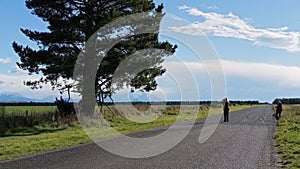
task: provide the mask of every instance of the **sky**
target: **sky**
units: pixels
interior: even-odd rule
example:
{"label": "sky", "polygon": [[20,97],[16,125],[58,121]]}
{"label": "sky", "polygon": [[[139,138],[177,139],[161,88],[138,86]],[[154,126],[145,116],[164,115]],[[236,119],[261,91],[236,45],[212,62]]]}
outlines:
{"label": "sky", "polygon": [[[162,65],[168,70],[162,77],[157,78],[158,84],[158,89],[150,94],[131,93],[126,90],[121,91],[114,96],[115,100],[123,101],[127,99],[137,100],[210,100],[212,96],[214,78],[224,79],[225,96],[232,100],[255,100],[270,102],[276,98],[291,97],[300,97],[300,14],[299,9],[300,1],[296,0],[277,1],[265,0],[239,1],[223,0],[153,0],[157,4],[163,3],[166,16],[162,21],[160,39],[168,41],[179,46],[174,56],[170,56]],[[13,41],[29,46],[36,45],[20,32],[20,28],[28,28],[45,32],[47,24],[37,17],[31,14],[25,6],[24,0],[17,0],[13,1],[3,0],[0,4],[0,19],[2,23],[0,29],[0,94],[8,93],[31,98],[54,98],[60,95],[57,91],[52,91],[48,85],[42,89],[32,90],[22,84],[24,80],[36,79],[40,76],[29,76],[26,71],[22,71],[15,66],[19,59],[11,47]],[[210,62],[205,62],[205,57],[213,57],[218,59],[219,66],[222,71],[222,77],[216,76],[213,71],[209,70]],[[188,39],[186,42],[181,39]]]}

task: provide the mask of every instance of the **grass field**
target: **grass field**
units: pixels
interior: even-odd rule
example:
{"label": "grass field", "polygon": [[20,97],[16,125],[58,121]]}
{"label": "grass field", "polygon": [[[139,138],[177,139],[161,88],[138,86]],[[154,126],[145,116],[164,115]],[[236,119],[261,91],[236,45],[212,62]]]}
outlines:
{"label": "grass field", "polygon": [[24,115],[26,111],[29,113],[44,113],[55,112],[56,108],[56,106],[0,106],[0,114],[13,114],[17,115],[22,114]]}
{"label": "grass field", "polygon": [[[91,140],[83,130],[79,123],[73,123],[72,127],[64,125],[57,128],[50,125],[49,124],[30,127],[19,128],[12,132],[10,131],[0,138],[0,161],[12,159],[17,157],[24,156],[71,146],[90,142]],[[116,110],[111,107],[114,110],[106,111],[105,118],[110,122],[110,126],[114,128],[122,134],[126,134],[138,131],[171,124],[177,119],[180,108],[184,113],[180,120],[188,120],[193,118],[189,112],[195,110],[195,106],[191,105],[189,106],[168,106],[163,108],[155,105],[154,109],[159,115],[156,120],[146,123],[138,123],[132,122],[117,114],[112,113]],[[5,113],[15,114],[19,111],[23,112],[27,110],[36,112],[39,108],[40,112],[45,112],[55,110],[55,107],[36,107],[32,108],[28,107],[10,107],[12,108],[5,107],[7,112]],[[208,105],[202,105],[197,111],[197,119],[207,117],[209,109]],[[231,111],[249,108],[251,105],[238,105],[236,106],[231,106]],[[110,132],[100,130],[102,138],[112,136]],[[148,110],[144,106],[138,106],[137,109],[141,109]],[[144,117],[140,116],[140,118],[146,118]]]}
{"label": "grass field", "polygon": [[280,166],[282,168],[289,168],[293,169],[300,168],[300,105],[284,105],[281,119],[279,120],[275,135],[276,145],[279,155],[281,159]]}

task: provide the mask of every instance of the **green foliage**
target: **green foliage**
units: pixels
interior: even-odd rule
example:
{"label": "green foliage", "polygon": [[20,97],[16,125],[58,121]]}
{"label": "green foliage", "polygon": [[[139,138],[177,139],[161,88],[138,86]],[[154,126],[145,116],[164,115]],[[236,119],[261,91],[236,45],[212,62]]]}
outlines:
{"label": "green foliage", "polygon": [[64,100],[61,96],[60,100],[56,98],[55,104],[56,104],[59,115],[65,117],[63,116],[67,116],[74,115],[75,114],[75,110],[73,104],[74,103],[72,103],[67,100]]}
{"label": "green foliage", "polygon": [[66,123],[70,126],[72,121],[77,121],[77,118],[76,113],[74,108],[73,103],[69,102],[69,100],[64,100],[61,96],[60,100],[56,98],[56,99],[55,103],[57,107],[56,116],[55,114],[55,119],[57,124],[55,125],[59,126],[59,122],[62,121],[62,123]]}

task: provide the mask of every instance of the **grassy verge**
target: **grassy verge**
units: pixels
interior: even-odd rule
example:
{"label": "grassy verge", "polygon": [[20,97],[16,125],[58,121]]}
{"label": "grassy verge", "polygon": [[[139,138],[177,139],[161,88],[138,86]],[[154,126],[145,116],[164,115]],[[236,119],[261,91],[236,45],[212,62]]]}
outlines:
{"label": "grassy verge", "polygon": [[[0,161],[9,160],[17,157],[30,155],[38,153],[62,148],[85,143],[90,142],[91,140],[79,124],[73,124],[73,126],[63,126],[56,128],[52,126],[42,125],[24,128],[18,128],[3,135],[0,139]],[[180,111],[184,112],[184,115],[180,117],[179,121],[193,119],[193,115],[189,113],[197,108],[197,119],[203,118],[207,117],[208,113],[209,107],[204,105],[199,108],[192,105],[187,106],[168,106],[163,109],[160,106],[154,107],[155,111],[159,116],[156,120],[146,123],[135,123],[125,119],[121,115],[113,114],[110,110],[104,117],[110,122],[110,126],[114,128],[121,133],[126,134],[138,131],[171,124],[175,122]],[[231,106],[231,111],[239,110],[251,107],[250,105],[238,105],[234,106]],[[101,136],[106,137],[112,137],[111,133],[107,132],[104,130],[99,132],[101,132]],[[136,108],[140,109],[145,109],[143,106]]]}
{"label": "grassy verge", "polygon": [[17,132],[10,136],[6,137],[0,137],[0,161],[12,159],[17,157],[24,156],[57,149],[79,144],[85,143],[90,141],[89,137],[85,133],[79,125],[75,125],[77,126],[69,127],[52,128],[50,127],[36,127],[24,130],[24,131]]}
{"label": "grassy verge", "polygon": [[282,116],[278,123],[278,126],[275,133],[276,146],[278,150],[280,161],[279,167],[284,168],[300,168],[300,105],[284,105],[283,109]]}

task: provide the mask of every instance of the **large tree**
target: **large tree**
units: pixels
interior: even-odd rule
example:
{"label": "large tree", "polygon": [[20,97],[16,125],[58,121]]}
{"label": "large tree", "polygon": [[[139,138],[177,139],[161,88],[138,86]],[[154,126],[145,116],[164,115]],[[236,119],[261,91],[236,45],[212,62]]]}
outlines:
{"label": "large tree", "polygon": [[[162,12],[163,6],[162,4],[156,7],[152,0],[48,0],[26,0],[26,7],[32,10],[32,14],[42,18],[43,21],[48,23],[48,31],[44,32],[36,31],[28,29],[20,29],[24,34],[38,45],[34,48],[27,46],[20,45],[13,41],[13,47],[15,51],[19,56],[21,61],[16,64],[22,69],[26,70],[31,74],[43,74],[43,78],[32,81],[26,81],[26,85],[34,89],[39,88],[48,83],[50,83],[52,87],[64,91],[74,88],[73,84],[68,81],[73,79],[73,74],[74,66],[81,52],[84,58],[90,63],[93,63],[86,49],[87,42],[94,34],[100,28],[121,17],[143,12],[147,12],[147,17],[154,22],[159,22],[163,16]],[[155,78],[163,74],[165,70],[160,64],[166,56],[175,52],[176,47],[167,42],[159,42],[158,37],[159,23],[153,23],[154,26],[157,31],[152,33],[148,33],[123,37],[110,49],[106,52],[106,56],[102,58],[101,64],[97,65],[98,69],[96,76],[94,85],[96,86],[94,93],[102,102],[105,97],[110,97],[114,91],[113,87],[120,89],[125,84],[135,89],[146,91],[155,90],[157,86]],[[114,85],[112,79],[115,72],[120,62],[138,51],[150,48],[163,49],[168,52],[163,52],[154,54],[157,59],[152,59],[151,65],[146,69],[141,71],[128,81],[121,81],[124,84]],[[154,55],[148,54],[144,57],[150,57]],[[131,25],[133,30],[135,26]]]}

